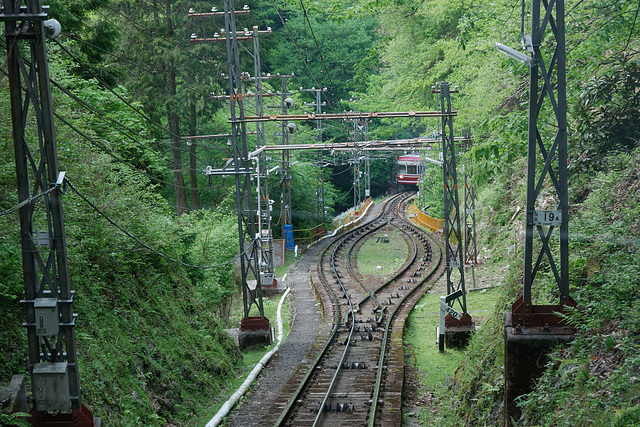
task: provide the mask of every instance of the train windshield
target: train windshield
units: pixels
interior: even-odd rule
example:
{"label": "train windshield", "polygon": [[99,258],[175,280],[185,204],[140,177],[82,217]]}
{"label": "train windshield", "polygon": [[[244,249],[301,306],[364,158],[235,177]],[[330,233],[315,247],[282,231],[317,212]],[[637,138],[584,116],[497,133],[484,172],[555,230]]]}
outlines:
{"label": "train windshield", "polygon": [[418,174],[418,166],[416,165],[407,165],[407,174]]}

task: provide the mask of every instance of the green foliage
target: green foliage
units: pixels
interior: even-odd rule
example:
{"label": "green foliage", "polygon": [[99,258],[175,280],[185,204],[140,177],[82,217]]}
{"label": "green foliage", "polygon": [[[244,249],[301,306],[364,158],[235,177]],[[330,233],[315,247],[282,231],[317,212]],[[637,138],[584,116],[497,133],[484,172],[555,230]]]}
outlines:
{"label": "green foliage", "polygon": [[554,353],[546,371],[533,392],[522,398],[520,404],[526,416],[525,425],[637,425],[640,421],[637,405],[640,388],[637,378],[640,371],[640,361],[637,356],[640,345],[640,340],[637,333],[640,322],[635,306],[639,297],[638,288],[640,277],[639,247],[636,242],[640,234],[639,216],[637,210],[639,199],[638,163],[640,155],[637,149],[631,154],[624,153],[609,155],[603,159],[603,164],[608,166],[607,171],[591,176],[590,192],[582,204],[580,214],[574,219],[571,227],[575,236],[572,245],[573,266],[582,268],[572,274],[575,278],[572,282],[581,307],[570,314],[567,320],[579,330],[575,342],[567,349],[561,349]]}
{"label": "green foliage", "polygon": [[24,413],[20,412],[11,414],[7,414],[0,412],[0,425],[10,427],[8,426],[19,427],[30,427],[31,425],[27,420],[22,418],[27,418],[30,416],[28,413]]}
{"label": "green foliage", "polygon": [[[397,272],[407,259],[409,253],[409,249],[401,234],[396,232],[387,233],[379,232],[370,239],[358,250],[357,257],[357,266],[358,270],[363,276],[374,275],[390,277],[393,273]],[[383,240],[386,234],[387,240]]]}
{"label": "green foliage", "polygon": [[[222,329],[220,317],[227,315],[236,290],[231,262],[237,252],[237,233],[235,218],[224,211],[191,213],[176,219],[150,179],[147,171],[157,169],[157,157],[149,147],[148,130],[143,120],[94,81],[79,80],[68,73],[68,62],[57,59],[58,49],[52,49],[52,73],[57,81],[105,114],[88,113],[65,95],[56,93],[56,111],[75,127],[102,144],[94,145],[65,126],[58,126],[58,147],[61,166],[74,186],[102,212],[153,250],[146,249],[110,224],[83,200],[71,193],[64,196],[66,239],[72,290],[77,291],[73,309],[79,314],[76,325],[78,358],[84,402],[109,425],[161,425],[188,422],[198,419],[209,407],[213,393],[240,361],[241,356],[231,338]],[[18,302],[22,292],[22,280],[17,212],[0,217],[2,228],[0,236],[0,303],[2,323],[0,365],[0,381],[4,382],[13,374],[26,372],[27,364],[23,309]],[[15,171],[10,150],[4,150],[0,162],[1,211],[15,206]],[[119,137],[106,117],[113,117],[137,131],[139,142]],[[204,266],[224,264],[218,267],[202,270],[183,266],[167,259]],[[10,135],[10,122],[1,117],[0,135]],[[43,225],[44,219],[36,209],[35,228]],[[6,87],[2,86],[0,102],[6,103]],[[118,89],[125,98],[127,91]]]}
{"label": "green foliage", "polygon": [[419,207],[423,212],[437,219],[444,219],[444,202],[442,169],[438,166],[427,163],[425,167],[423,184],[419,184],[419,190],[420,194],[418,199]]}
{"label": "green foliage", "polygon": [[[342,98],[348,98],[349,81],[356,76],[356,68],[365,54],[374,48],[377,37],[377,20],[371,17],[361,17],[357,19],[350,19],[339,23],[323,15],[309,16],[309,21],[315,35],[314,39],[308,24],[302,13],[296,13],[288,19],[287,28],[293,33],[302,56],[292,46],[289,34],[286,30],[275,33],[275,44],[263,58],[267,67],[282,74],[296,74],[298,84],[304,88],[319,87],[329,87],[329,108],[336,108],[337,101]],[[316,80],[310,75],[307,66],[311,69]],[[318,42],[319,50],[314,42]]]}
{"label": "green foliage", "polygon": [[604,157],[612,150],[629,150],[637,146],[640,141],[640,131],[637,124],[640,120],[640,57],[629,57],[624,54],[619,57],[612,58],[606,69],[602,74],[592,77],[585,82],[580,93],[580,102],[575,111],[578,121],[575,139],[575,146],[572,151],[572,169],[584,172],[603,169]]}

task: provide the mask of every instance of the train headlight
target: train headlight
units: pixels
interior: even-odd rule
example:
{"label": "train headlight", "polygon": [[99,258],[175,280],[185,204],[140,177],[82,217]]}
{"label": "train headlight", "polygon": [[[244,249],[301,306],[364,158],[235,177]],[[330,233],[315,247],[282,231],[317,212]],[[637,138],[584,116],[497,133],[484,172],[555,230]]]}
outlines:
{"label": "train headlight", "polygon": [[399,179],[404,179],[404,175],[400,174],[402,175],[399,175]]}

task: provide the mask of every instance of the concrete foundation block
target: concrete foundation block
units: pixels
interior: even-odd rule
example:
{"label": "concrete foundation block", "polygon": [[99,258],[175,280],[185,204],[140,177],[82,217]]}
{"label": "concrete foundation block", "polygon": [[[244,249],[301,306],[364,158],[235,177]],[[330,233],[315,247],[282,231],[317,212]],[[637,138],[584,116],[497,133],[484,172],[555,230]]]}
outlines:
{"label": "concrete foundation block", "polygon": [[0,387],[0,404],[2,407],[3,412],[7,413],[28,412],[26,388],[26,383],[23,375],[13,375],[9,385]]}
{"label": "concrete foundation block", "polygon": [[563,325],[548,326],[523,326],[512,321],[513,317],[512,313],[508,312],[505,319],[505,375],[504,401],[505,407],[505,426],[515,425],[520,418],[521,412],[514,402],[516,398],[532,391],[536,381],[543,372],[548,359],[548,355],[553,348],[561,344],[566,344],[574,339],[574,329]]}
{"label": "concrete foundation block", "polygon": [[238,344],[241,349],[252,347],[270,345],[273,341],[273,330],[268,319],[259,317],[249,317],[242,320],[238,334]]}

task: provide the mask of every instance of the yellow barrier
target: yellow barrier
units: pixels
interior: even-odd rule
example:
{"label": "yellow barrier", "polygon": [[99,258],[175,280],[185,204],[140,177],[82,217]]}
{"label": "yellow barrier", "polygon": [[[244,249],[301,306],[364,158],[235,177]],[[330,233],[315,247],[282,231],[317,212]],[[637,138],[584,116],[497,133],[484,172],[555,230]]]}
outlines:
{"label": "yellow barrier", "polygon": [[315,242],[326,235],[326,228],[325,224],[320,224],[312,228],[306,229],[292,230],[294,235],[294,241],[300,244],[304,244],[309,245]]}
{"label": "yellow barrier", "polygon": [[427,228],[433,232],[444,229],[444,220],[440,220],[432,217],[424,213],[418,209],[416,205],[409,205],[407,209],[407,213],[411,221]]}

